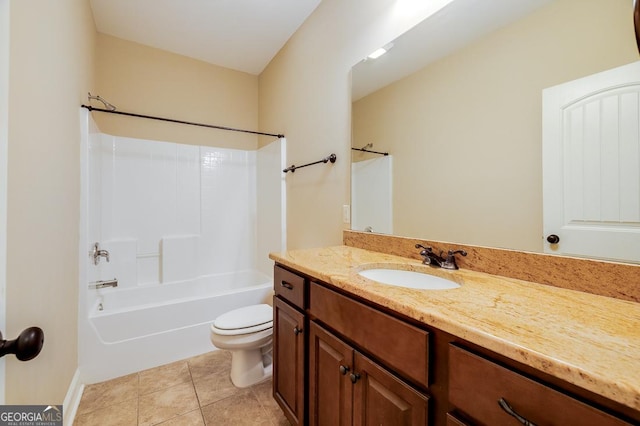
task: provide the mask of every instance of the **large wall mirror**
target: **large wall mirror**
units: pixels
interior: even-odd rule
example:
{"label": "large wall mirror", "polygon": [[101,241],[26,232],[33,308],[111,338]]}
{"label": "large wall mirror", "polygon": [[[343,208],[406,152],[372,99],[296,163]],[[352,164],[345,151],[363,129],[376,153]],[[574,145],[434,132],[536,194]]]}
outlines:
{"label": "large wall mirror", "polygon": [[[548,243],[543,232],[542,93],[544,89],[637,61],[639,51],[634,37],[633,0],[456,0],[392,42],[390,50],[378,59],[362,61],[354,66],[352,74],[352,147],[389,153],[389,157],[361,151],[352,151],[352,229],[428,239],[538,252],[542,252]],[[368,175],[372,163],[385,163]],[[357,218],[365,212],[374,213],[374,217]]]}

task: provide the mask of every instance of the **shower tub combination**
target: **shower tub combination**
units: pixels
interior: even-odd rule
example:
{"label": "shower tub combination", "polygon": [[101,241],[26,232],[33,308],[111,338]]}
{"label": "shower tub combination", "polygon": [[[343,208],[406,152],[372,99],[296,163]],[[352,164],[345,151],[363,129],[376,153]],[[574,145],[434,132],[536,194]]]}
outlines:
{"label": "shower tub combination", "polygon": [[[195,356],[215,349],[210,340],[210,326],[218,316],[233,309],[255,304],[271,303],[273,265],[268,258],[268,252],[284,250],[284,182],[281,171],[285,166],[283,138],[255,151],[193,146],[110,136],[100,133],[87,111],[82,111],[83,148],[81,234],[79,326],[79,366],[81,383],[94,383]],[[110,262],[85,255],[96,241],[110,254]],[[97,281],[109,281],[115,278],[118,282],[117,287],[94,288]]]}
{"label": "shower tub combination", "polygon": [[82,371],[88,382],[98,382],[204,353],[214,349],[209,339],[210,327],[216,317],[232,309],[253,304],[270,303],[272,294],[272,278],[256,270],[207,276],[188,281],[164,284],[156,287],[124,289],[98,289],[99,295],[89,313],[89,324],[93,332],[89,334],[93,340],[85,345],[93,350],[87,355],[94,361]]}

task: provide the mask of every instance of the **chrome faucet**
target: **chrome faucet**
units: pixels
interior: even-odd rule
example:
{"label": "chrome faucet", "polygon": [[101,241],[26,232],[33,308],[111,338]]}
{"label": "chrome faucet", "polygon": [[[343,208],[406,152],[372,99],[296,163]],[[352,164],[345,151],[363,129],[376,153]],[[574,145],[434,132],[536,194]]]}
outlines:
{"label": "chrome faucet", "polygon": [[436,267],[440,267],[444,269],[455,270],[459,269],[458,264],[457,266],[455,255],[460,254],[463,256],[467,256],[467,252],[463,250],[449,250],[446,257],[447,258],[443,257],[443,251],[438,254],[434,253],[431,247],[426,247],[420,244],[416,244],[414,248],[421,248],[420,255],[424,257],[423,264],[432,266]]}
{"label": "chrome faucet", "polygon": [[104,257],[108,263],[110,261],[109,252],[106,250],[101,250],[99,247],[99,243],[97,242],[95,243],[94,244],[93,249],[91,253],[93,259],[94,265],[98,265],[101,257]]}

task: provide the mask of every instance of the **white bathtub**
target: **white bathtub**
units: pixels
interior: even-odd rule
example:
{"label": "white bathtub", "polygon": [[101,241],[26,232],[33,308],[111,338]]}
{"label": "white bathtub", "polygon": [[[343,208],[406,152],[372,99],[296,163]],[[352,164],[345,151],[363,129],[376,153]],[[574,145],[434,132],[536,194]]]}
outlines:
{"label": "white bathtub", "polygon": [[90,339],[82,349],[87,353],[87,362],[80,366],[84,383],[94,383],[201,354],[215,349],[209,339],[209,326],[220,314],[239,307],[260,303],[271,303],[272,287],[272,278],[257,271],[244,271],[235,273],[201,277],[194,280],[126,289],[98,289],[99,296],[89,313]]}

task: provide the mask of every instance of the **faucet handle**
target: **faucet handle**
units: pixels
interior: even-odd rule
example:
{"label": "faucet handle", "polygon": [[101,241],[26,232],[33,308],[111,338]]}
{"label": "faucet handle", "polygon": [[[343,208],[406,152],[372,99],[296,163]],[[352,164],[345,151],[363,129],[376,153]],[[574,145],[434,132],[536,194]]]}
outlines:
{"label": "faucet handle", "polygon": [[100,257],[105,257],[106,261],[109,262],[110,260],[110,256],[108,251],[106,250],[100,249],[99,244],[98,242],[95,242],[91,251],[90,254],[93,259],[93,261],[94,265],[98,265],[100,260]]}
{"label": "faucet handle", "polygon": [[425,257],[425,264],[428,264],[427,260],[428,258],[428,254],[429,254],[433,253],[432,248],[433,247],[430,247],[424,246],[420,244],[416,244],[415,247],[416,248],[421,248],[420,255],[421,256]]}
{"label": "faucet handle", "polygon": [[449,250],[448,253],[449,256],[454,256],[454,255],[459,253],[460,254],[463,256],[467,256],[467,252],[465,250],[459,249],[461,250]]}
{"label": "faucet handle", "polygon": [[415,247],[416,248],[420,248],[424,250],[421,253],[421,255],[423,255],[427,253],[431,253],[432,251],[432,247],[427,247],[420,244],[416,244]]}

